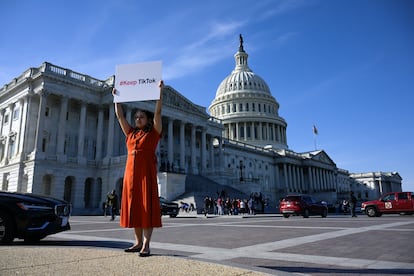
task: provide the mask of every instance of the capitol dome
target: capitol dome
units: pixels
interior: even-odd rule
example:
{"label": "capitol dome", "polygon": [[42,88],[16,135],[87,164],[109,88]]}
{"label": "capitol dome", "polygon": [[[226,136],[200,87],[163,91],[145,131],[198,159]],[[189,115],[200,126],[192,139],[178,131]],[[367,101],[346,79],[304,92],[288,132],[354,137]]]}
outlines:
{"label": "capitol dome", "polygon": [[283,118],[278,115],[279,105],[275,98],[272,95],[266,82],[249,68],[247,63],[248,55],[244,50],[243,45],[243,39],[240,34],[240,45],[238,51],[234,56],[236,64],[235,69],[222,81],[217,90],[215,98],[209,108],[209,111],[212,116],[221,120],[225,128],[223,135],[224,138],[263,147],[268,146],[279,148],[287,149],[286,129],[287,124]]}

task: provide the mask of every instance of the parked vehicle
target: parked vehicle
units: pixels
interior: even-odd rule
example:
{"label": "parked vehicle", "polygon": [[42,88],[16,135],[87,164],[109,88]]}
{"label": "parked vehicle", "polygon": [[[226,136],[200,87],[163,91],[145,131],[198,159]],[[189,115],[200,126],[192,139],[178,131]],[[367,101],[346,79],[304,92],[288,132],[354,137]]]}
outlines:
{"label": "parked vehicle", "polygon": [[171,217],[176,217],[178,214],[180,209],[178,203],[173,202],[166,199],[162,197],[160,197],[161,213],[161,215],[168,215]]}
{"label": "parked vehicle", "polygon": [[35,242],[49,235],[70,229],[69,219],[71,211],[71,206],[68,202],[58,199],[46,196],[31,194],[4,192],[0,192],[0,244],[5,244],[10,243],[16,238],[24,239],[27,242]]}
{"label": "parked vehicle", "polygon": [[305,218],[307,218],[311,215],[319,215],[323,217],[327,217],[328,211],[327,203],[323,201],[317,201],[312,197],[308,195],[289,195],[281,200],[279,209],[281,214],[287,219],[290,215],[301,215]]}
{"label": "parked vehicle", "polygon": [[414,214],[414,194],[411,192],[391,192],[383,195],[377,200],[363,202],[361,206],[361,212],[365,213],[370,217],[378,217],[384,214]]}

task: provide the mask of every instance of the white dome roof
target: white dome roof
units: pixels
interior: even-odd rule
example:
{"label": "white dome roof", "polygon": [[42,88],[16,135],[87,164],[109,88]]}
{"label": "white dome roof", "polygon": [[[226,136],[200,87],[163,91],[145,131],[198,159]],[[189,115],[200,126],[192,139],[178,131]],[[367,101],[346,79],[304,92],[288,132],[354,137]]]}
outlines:
{"label": "white dome roof", "polygon": [[249,69],[250,70],[237,70],[235,69],[232,73],[223,80],[219,86],[216,92],[216,98],[222,96],[227,93],[239,92],[246,89],[246,92],[261,93],[268,94],[266,95],[271,95],[270,90],[268,86],[264,80]]}
{"label": "white dome roof", "polygon": [[243,40],[240,34],[240,45],[238,51],[234,56],[236,65],[233,71],[220,84],[216,92],[216,96],[209,107],[209,111],[212,116],[220,120],[224,126],[223,137],[229,139],[258,146],[271,146],[275,148],[288,149],[287,143],[286,132],[287,123],[278,113],[279,105],[275,98],[273,97],[267,84],[261,77],[257,75],[249,68],[247,63],[248,55],[243,48]]}

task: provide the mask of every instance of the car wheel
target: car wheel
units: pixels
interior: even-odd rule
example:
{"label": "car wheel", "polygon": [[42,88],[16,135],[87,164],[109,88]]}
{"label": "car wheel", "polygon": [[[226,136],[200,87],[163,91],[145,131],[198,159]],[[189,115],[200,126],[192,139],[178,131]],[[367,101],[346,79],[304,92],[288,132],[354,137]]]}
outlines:
{"label": "car wheel", "polygon": [[309,210],[307,209],[305,209],[303,215],[304,218],[309,218]]}
{"label": "car wheel", "polygon": [[367,216],[372,217],[374,217],[378,215],[375,207],[368,207],[367,206],[366,211]]}
{"label": "car wheel", "polygon": [[3,211],[0,211],[0,244],[8,244],[12,242],[14,238],[14,226],[11,219],[10,215],[9,215]]}
{"label": "car wheel", "polygon": [[284,219],[285,218],[289,218],[290,215],[288,214],[283,214]]}
{"label": "car wheel", "polygon": [[322,218],[326,218],[328,213],[328,210],[326,209],[322,211],[322,215],[321,213]]}

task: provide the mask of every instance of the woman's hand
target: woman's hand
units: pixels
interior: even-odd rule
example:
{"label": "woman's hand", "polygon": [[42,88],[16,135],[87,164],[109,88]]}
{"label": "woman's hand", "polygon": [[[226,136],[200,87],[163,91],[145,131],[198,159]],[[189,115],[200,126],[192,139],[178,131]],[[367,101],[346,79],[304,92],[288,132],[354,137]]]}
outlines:
{"label": "woman's hand", "polygon": [[158,86],[161,90],[164,86],[164,84],[163,80],[160,80]]}

